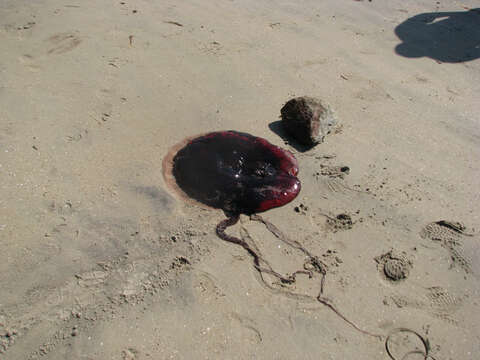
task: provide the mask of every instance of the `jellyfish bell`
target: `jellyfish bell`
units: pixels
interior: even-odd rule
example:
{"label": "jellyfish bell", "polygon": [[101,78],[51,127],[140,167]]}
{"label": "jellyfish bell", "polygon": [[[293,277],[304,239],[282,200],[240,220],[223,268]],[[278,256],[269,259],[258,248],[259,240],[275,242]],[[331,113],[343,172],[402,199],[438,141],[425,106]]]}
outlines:
{"label": "jellyfish bell", "polygon": [[168,184],[186,196],[208,206],[221,209],[231,214],[250,214],[266,211],[272,208],[282,206],[291,201],[297,196],[301,188],[300,182],[296,176],[298,172],[298,163],[292,153],[270,143],[266,140],[249,134],[233,131],[222,131],[210,133],[187,139],[180,144],[174,147],[164,161],[164,174]]}

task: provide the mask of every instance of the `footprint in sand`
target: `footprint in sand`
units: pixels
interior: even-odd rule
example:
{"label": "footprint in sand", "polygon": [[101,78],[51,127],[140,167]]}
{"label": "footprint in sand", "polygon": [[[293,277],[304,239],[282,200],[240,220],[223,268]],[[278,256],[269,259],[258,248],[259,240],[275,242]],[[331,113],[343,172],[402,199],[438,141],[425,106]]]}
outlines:
{"label": "footprint in sand", "polygon": [[47,42],[53,46],[47,51],[47,54],[62,54],[70,51],[77,47],[81,43],[81,39],[73,33],[69,32],[56,34],[48,38]]}
{"label": "footprint in sand", "polygon": [[440,243],[440,245],[448,251],[451,257],[452,263],[452,267],[458,266],[465,271],[465,273],[480,276],[480,243],[476,237],[466,232],[466,228],[462,223],[442,220],[427,224],[420,233],[420,236],[425,239],[429,239]]}
{"label": "footprint in sand", "polygon": [[400,252],[392,249],[386,253],[373,259],[377,262],[377,267],[383,279],[395,283],[400,282],[408,277],[413,264],[411,260],[407,256],[406,252]]}
{"label": "footprint in sand", "polygon": [[263,341],[263,337],[260,331],[256,322],[252,319],[248,317],[239,314],[235,312],[229,314],[232,319],[239,323],[240,326],[247,330],[250,334],[246,336],[242,336],[243,339],[249,341],[253,343],[259,344]]}
{"label": "footprint in sand", "polygon": [[453,316],[456,311],[461,307],[464,299],[451,293],[443,287],[436,286],[428,288],[421,292],[420,296],[415,298],[410,296],[404,296],[399,294],[395,294],[390,297],[395,305],[400,308],[407,307],[426,311],[431,315],[446,321],[452,324],[457,324],[458,322]]}
{"label": "footprint in sand", "polygon": [[222,291],[217,285],[218,281],[212,274],[198,270],[197,270],[193,280],[193,287],[196,291],[197,298],[202,302],[215,302],[226,296]]}

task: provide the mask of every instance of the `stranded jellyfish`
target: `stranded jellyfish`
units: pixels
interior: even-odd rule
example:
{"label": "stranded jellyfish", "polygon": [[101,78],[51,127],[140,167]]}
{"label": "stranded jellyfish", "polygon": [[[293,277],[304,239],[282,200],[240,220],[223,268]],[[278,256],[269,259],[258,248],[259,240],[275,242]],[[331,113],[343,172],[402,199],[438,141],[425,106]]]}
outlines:
{"label": "stranded jellyfish", "polygon": [[226,227],[233,225],[238,221],[240,214],[250,215],[284,205],[294,199],[298,194],[301,187],[300,182],[296,176],[298,172],[298,164],[293,154],[270,143],[266,140],[249,134],[233,131],[223,131],[210,133],[186,140],[183,144],[176,147],[164,160],[164,172],[167,182],[181,190],[185,195],[211,207],[223,209],[228,218],[217,225],[217,235],[222,239],[245,246],[241,240],[225,234]]}
{"label": "stranded jellyfish", "polygon": [[224,210],[227,215],[234,215],[242,213],[248,215],[284,205],[294,199],[300,191],[300,182],[296,176],[298,172],[298,163],[291,153],[271,144],[267,140],[244,133],[232,131],[224,131],[211,133],[194,138],[176,153],[173,159],[171,171],[179,188],[188,196],[206,205]]}
{"label": "stranded jellyfish", "polygon": [[[361,332],[376,337],[380,337],[361,329],[339,312],[331,302],[323,296],[324,284],[327,266],[320,258],[310,253],[300,242],[288,239],[277,227],[257,214],[275,207],[283,206],[294,199],[298,194],[301,187],[300,182],[296,176],[298,172],[298,164],[293,154],[270,143],[267,140],[244,133],[233,131],[223,131],[210,133],[186,140],[175,147],[164,159],[163,168],[166,181],[186,196],[208,206],[224,210],[227,217],[216,226],[216,233],[221,239],[240,245],[253,257],[254,265],[264,285],[277,293],[278,289],[264,279],[265,273],[286,285],[295,283],[298,275],[306,275],[312,279],[316,274],[320,276],[319,296],[300,295],[282,287],[282,292],[297,299],[317,300],[328,307],[349,324]],[[305,261],[304,268],[287,275],[278,273],[261,254],[251,238],[252,246],[242,238],[229,235],[225,232],[226,228],[237,223],[240,214],[250,215],[251,220],[263,223],[272,234],[288,246],[303,253]]]}

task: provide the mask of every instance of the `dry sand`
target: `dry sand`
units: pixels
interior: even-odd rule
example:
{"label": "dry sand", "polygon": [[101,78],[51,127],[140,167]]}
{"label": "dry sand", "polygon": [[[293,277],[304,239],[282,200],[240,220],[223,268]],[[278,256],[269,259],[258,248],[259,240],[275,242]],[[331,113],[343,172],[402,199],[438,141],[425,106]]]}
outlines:
{"label": "dry sand", "polygon": [[[434,359],[476,359],[480,349],[479,293],[480,211],[480,55],[479,14],[466,9],[478,6],[478,1],[321,1],[265,0],[119,1],[1,0],[0,13],[0,359],[388,359],[384,342],[358,332],[323,304],[289,297],[261,285],[251,259],[242,248],[216,238],[214,227],[225,215],[183,201],[166,187],[162,175],[162,159],[173,144],[200,132],[231,129],[250,133],[296,152],[303,189],[294,202],[263,215],[329,265],[324,294],[346,317],[365,330],[386,335],[397,328],[408,328],[428,339]],[[302,95],[317,96],[334,108],[342,126],[322,144],[307,152],[297,151],[276,134],[280,108],[290,97]],[[228,233],[248,233],[276,269],[287,274],[303,266],[303,256],[279,241],[260,224],[245,218]],[[397,358],[424,345],[412,333],[395,334],[390,345]],[[408,267],[407,279],[392,281],[384,276],[384,266],[394,258]],[[304,278],[293,286],[288,290],[315,294],[319,283]],[[407,21],[420,13],[457,12],[444,19]],[[337,166],[348,166],[351,173],[340,178]],[[465,229],[449,223],[432,224],[440,220],[464,223]],[[353,222],[335,220],[338,214],[348,214]],[[407,355],[406,359],[423,359],[419,353]]]}

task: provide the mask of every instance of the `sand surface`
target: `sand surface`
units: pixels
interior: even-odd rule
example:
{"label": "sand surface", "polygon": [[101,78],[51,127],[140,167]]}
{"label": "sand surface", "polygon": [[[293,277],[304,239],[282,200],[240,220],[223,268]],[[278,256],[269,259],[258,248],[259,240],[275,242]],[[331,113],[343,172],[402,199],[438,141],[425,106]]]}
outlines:
{"label": "sand surface", "polygon": [[[477,0],[451,1],[400,0],[382,1],[248,0],[132,1],[1,0],[0,5],[0,359],[388,359],[384,337],[400,328],[410,329],[429,341],[431,359],[476,359],[480,350],[480,160],[480,15]],[[291,203],[262,215],[328,265],[324,295],[346,318],[368,332],[384,335],[382,340],[361,333],[314,298],[319,288],[318,278],[301,277],[297,284],[264,286],[253,266],[251,257],[241,248],[216,237],[215,225],[226,217],[221,211],[202,208],[184,201],[167,187],[162,176],[162,159],[173,145],[194,134],[231,129],[254,134],[293,151],[299,162],[302,193]],[[277,134],[280,109],[291,96],[318,96],[335,110],[341,126],[313,150],[303,151]],[[227,232],[237,236],[248,234],[277,271],[287,274],[304,267],[303,254],[281,242],[262,225],[245,217]],[[426,352],[414,332],[393,333],[390,346],[396,360],[411,351]],[[396,264],[404,266],[405,279],[390,281],[384,274]],[[313,296],[309,298],[286,296],[286,291]],[[420,353],[412,353],[404,359],[423,359]],[[349,174],[338,172],[338,166],[349,166]]]}

